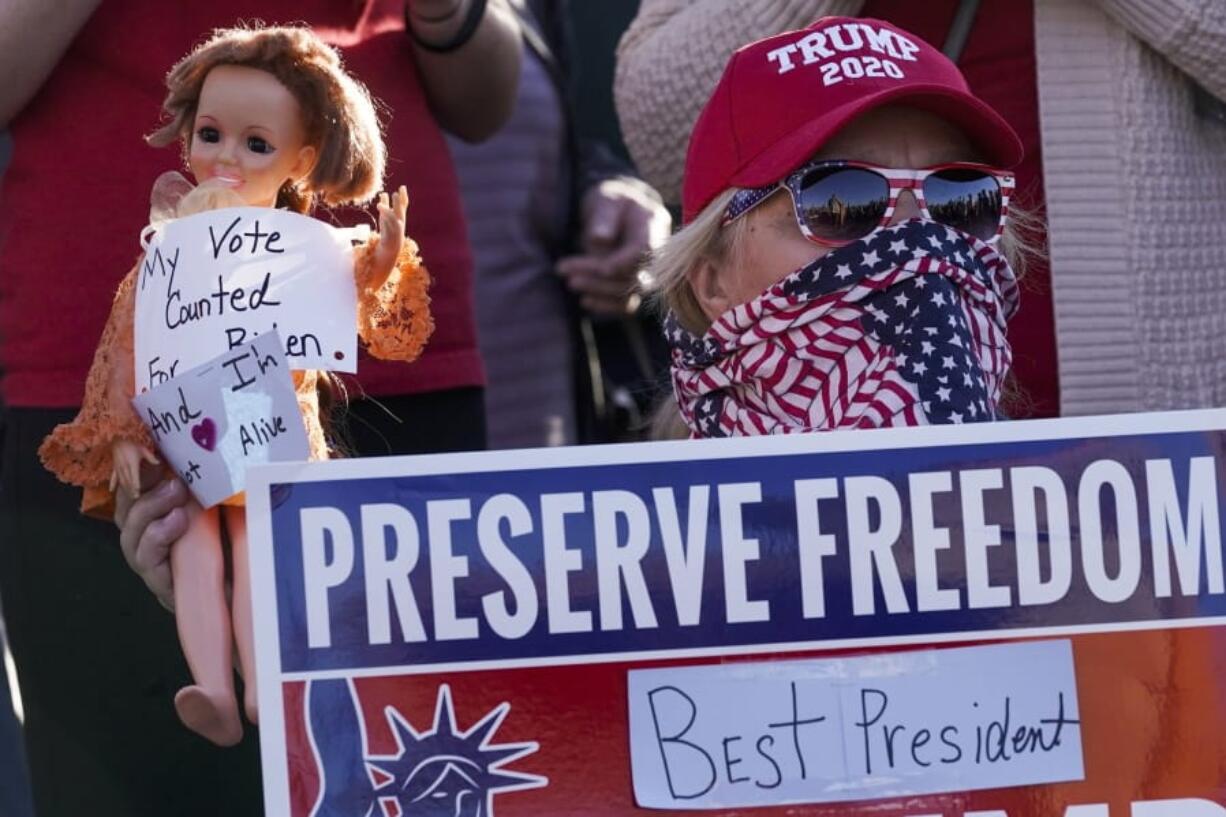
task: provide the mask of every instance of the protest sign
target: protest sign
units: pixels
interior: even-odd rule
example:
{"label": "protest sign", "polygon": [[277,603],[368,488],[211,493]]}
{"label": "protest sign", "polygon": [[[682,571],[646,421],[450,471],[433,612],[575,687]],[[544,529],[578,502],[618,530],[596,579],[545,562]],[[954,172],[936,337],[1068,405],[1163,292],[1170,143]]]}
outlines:
{"label": "protest sign", "polygon": [[150,242],[141,261],[136,296],[134,354],[137,393],[146,390],[275,329],[282,339],[284,354],[294,369],[327,369],[351,373],[356,371],[356,290],[353,271],[353,252],[347,234],[313,218],[278,209],[243,207],[207,211],[166,223]]}
{"label": "protest sign", "polygon": [[247,469],[254,464],[308,459],[309,447],[289,368],[275,330],[227,352],[208,363],[185,372],[133,399],[133,407],[151,432],[160,451],[203,507],[210,507],[245,489]]}
{"label": "protest sign", "polygon": [[1221,515],[1226,412],[1180,413],[341,462],[257,468],[249,488],[263,758],[268,811],[301,817],[340,814],[626,815],[643,813],[778,814],[991,817],[1221,817],[1226,816],[1226,692],[1217,681],[1226,652]]}

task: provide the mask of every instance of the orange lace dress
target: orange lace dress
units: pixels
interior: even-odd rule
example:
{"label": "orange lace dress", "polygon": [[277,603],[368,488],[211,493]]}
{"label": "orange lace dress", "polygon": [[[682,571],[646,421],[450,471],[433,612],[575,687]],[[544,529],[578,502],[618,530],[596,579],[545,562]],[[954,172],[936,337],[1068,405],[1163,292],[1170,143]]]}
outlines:
{"label": "orange lace dress", "polygon": [[[113,513],[114,494],[110,486],[112,470],[112,443],[121,437],[156,451],[152,436],[129,402],[135,393],[134,338],[135,282],[140,260],[120,284],[88,375],[81,410],[72,422],[58,426],[43,442],[38,452],[44,466],[63,482],[83,487],[82,513],[107,518]],[[429,275],[421,262],[415,242],[406,237],[394,269],[383,284],[374,288],[373,258],[379,239],[377,234],[355,249],[355,282],[358,289],[357,327],[360,340],[375,358],[410,362],[419,356],[433,329],[428,296]],[[291,373],[305,426],[312,460],[328,459],[329,451],[321,421],[317,389],[322,373],[316,370],[302,370]],[[225,503],[242,504],[241,493]]]}

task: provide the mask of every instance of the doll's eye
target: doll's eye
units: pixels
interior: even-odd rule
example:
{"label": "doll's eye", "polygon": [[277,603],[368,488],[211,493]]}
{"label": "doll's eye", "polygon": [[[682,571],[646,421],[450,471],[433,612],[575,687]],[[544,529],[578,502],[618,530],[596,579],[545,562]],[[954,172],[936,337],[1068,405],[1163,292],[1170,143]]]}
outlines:
{"label": "doll's eye", "polygon": [[207,143],[216,143],[220,141],[220,134],[217,128],[210,126],[205,126],[198,129],[197,135],[200,140]]}
{"label": "doll's eye", "polygon": [[273,152],[273,146],[261,137],[253,136],[248,138],[247,143],[248,149],[257,154],[268,154]]}

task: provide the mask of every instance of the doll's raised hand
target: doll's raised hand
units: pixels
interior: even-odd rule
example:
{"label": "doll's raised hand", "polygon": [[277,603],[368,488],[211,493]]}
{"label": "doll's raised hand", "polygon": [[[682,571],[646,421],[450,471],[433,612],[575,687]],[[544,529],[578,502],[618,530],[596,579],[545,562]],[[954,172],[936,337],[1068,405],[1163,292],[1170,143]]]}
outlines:
{"label": "doll's raised hand", "polygon": [[373,288],[378,288],[387,278],[394,268],[405,239],[405,224],[409,200],[406,187],[402,184],[392,198],[385,192],[379,194],[377,208],[379,215],[379,242],[373,258]]}
{"label": "doll's raised hand", "polygon": [[113,491],[117,482],[131,496],[135,498],[140,496],[140,468],[142,460],[156,466],[160,463],[154,453],[146,447],[130,440],[119,438],[112,443],[112,456],[113,466],[110,486]]}

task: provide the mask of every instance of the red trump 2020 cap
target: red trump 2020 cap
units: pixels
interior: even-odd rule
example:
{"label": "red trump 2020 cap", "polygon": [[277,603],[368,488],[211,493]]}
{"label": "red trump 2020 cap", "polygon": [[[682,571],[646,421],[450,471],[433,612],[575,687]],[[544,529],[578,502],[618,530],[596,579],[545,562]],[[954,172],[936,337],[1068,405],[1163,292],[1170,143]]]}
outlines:
{"label": "red trump 2020 cap", "polygon": [[722,191],[730,187],[751,188],[771,184],[805,162],[823,143],[859,114],[887,103],[902,103],[936,113],[960,128],[985,155],[985,160],[1006,169],[1022,160],[1022,144],[1012,129],[993,109],[973,95],[958,68],[936,48],[890,24],[876,19],[827,17],[801,30],[790,31],[746,45],[733,53],[714,92],[703,109],[691,135],[686,160],[682,197],[684,222],[689,222]]}

